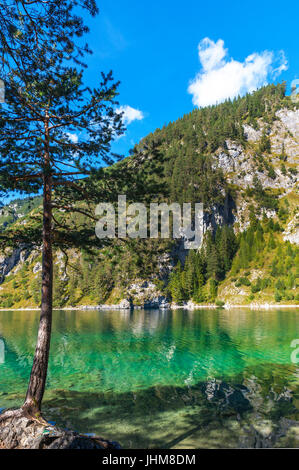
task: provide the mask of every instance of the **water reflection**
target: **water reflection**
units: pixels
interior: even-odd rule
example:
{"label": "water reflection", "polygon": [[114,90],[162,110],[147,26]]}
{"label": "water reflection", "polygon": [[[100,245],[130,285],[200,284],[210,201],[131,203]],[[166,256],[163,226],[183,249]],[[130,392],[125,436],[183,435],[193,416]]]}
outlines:
{"label": "water reflection", "polygon": [[[286,312],[266,312],[227,311],[213,312],[209,311],[191,312],[179,311],[167,312],[156,310],[148,311],[138,310],[130,312],[109,311],[105,312],[91,311],[60,311],[54,313],[53,334],[49,372],[49,386],[58,387],[68,386],[78,390],[91,388],[122,390],[135,388],[145,388],[154,384],[177,385],[192,383],[212,376],[221,378],[241,372],[251,365],[263,366],[271,364],[286,364],[291,371],[290,352],[290,341],[298,332],[297,314]],[[37,312],[2,312],[0,316],[0,331],[7,345],[6,363],[1,375],[1,389],[17,386],[17,376],[21,383],[28,374],[31,364],[39,318]],[[74,383],[75,373],[79,375]]]}
{"label": "water reflection", "polygon": [[[205,433],[200,434],[203,424],[211,427],[211,435],[219,435],[219,446],[237,445],[231,426],[239,429],[236,435],[249,439],[244,429],[252,429],[251,419],[257,414],[265,416],[278,427],[281,418],[297,419],[299,368],[291,362],[290,340],[299,336],[298,311],[248,311],[241,309],[229,311],[158,311],[58,311],[54,313],[50,364],[45,405],[51,416],[69,426],[74,426],[83,431],[97,431],[119,440],[126,446],[178,446],[188,442],[212,445]],[[0,407],[20,404],[25,392],[32,362],[39,319],[38,312],[0,312]],[[239,413],[250,416],[250,424],[241,425],[236,417]],[[231,422],[226,432],[221,424],[223,416]],[[1,360],[1,343],[5,351],[5,362]]]}

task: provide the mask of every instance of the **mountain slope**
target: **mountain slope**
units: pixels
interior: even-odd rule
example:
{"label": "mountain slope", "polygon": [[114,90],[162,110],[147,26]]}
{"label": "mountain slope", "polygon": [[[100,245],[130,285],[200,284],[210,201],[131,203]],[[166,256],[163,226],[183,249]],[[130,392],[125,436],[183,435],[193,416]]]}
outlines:
{"label": "mountain slope", "polygon": [[[130,240],[127,244],[116,240],[113,246],[103,249],[96,258],[86,253],[69,252],[70,259],[76,259],[74,265],[65,266],[65,257],[61,251],[56,252],[54,306],[94,305],[105,303],[117,304],[124,299],[132,300],[135,305],[158,304],[167,298],[182,303],[192,299],[196,302],[211,303],[216,301],[230,303],[299,303],[298,263],[299,259],[298,198],[297,174],[299,155],[299,114],[298,105],[285,96],[284,85],[270,85],[244,97],[215,106],[197,110],[147,136],[135,147],[124,163],[140,168],[153,179],[164,184],[167,189],[166,202],[204,202],[205,241],[199,253],[184,251],[182,241],[164,240]],[[3,279],[0,289],[0,307],[34,306],[39,304],[40,272],[40,253],[38,249],[26,251],[26,247],[17,247],[12,254],[5,253],[0,261]],[[26,219],[3,221],[9,224],[25,223]],[[2,208],[2,213],[6,214],[7,208]]]}

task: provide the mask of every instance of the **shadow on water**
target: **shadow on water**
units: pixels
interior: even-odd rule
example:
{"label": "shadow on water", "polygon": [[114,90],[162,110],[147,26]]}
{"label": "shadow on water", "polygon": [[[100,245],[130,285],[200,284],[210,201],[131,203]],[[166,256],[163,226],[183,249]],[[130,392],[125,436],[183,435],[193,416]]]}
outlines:
{"label": "shadow on water", "polygon": [[299,446],[298,442],[291,435],[280,445],[281,426],[286,421],[298,431],[299,415],[296,405],[299,395],[290,391],[282,382],[273,389],[271,382],[274,377],[269,377],[267,383],[261,384],[254,375],[254,370],[250,370],[244,384],[212,379],[193,386],[179,387],[154,387],[144,390],[122,393],[92,393],[58,390],[47,393],[44,408],[46,414],[63,426],[76,429],[81,432],[93,432],[119,441],[124,448],[200,448],[255,447],[258,437],[263,444],[259,447],[286,446]]}

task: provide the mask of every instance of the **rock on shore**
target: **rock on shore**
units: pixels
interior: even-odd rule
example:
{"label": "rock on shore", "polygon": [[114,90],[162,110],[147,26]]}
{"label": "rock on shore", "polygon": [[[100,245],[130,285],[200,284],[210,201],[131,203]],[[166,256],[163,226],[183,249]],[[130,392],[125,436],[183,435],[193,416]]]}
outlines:
{"label": "rock on shore", "polygon": [[51,424],[47,425],[25,417],[10,418],[0,423],[0,449],[89,449],[120,449],[120,445],[116,442],[111,442],[100,437],[81,434],[73,431],[63,430]]}

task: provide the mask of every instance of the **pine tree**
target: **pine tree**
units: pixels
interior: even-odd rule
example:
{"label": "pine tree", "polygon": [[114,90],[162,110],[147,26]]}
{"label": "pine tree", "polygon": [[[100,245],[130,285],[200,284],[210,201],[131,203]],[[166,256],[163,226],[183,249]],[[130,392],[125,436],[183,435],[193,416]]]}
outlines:
{"label": "pine tree", "polygon": [[182,303],[185,299],[185,295],[183,287],[182,276],[183,272],[182,267],[180,262],[179,261],[173,273],[171,274],[168,288],[169,288],[173,301],[177,303]]}
{"label": "pine tree", "polygon": [[271,251],[272,250],[276,248],[276,243],[272,232],[271,231],[269,238],[268,243],[268,247]]}
{"label": "pine tree", "polygon": [[[81,18],[77,19],[72,7],[76,2],[54,0],[42,3],[50,22],[45,26],[44,17],[40,15],[39,2],[20,2],[24,8],[37,8],[37,15],[19,14],[19,4],[6,5],[7,18],[1,9],[0,24],[5,25],[12,34],[0,35],[0,52],[3,58],[1,76],[5,84],[5,103],[2,107],[0,119],[0,187],[3,192],[13,190],[29,194],[43,190],[43,215],[42,244],[43,248],[41,314],[35,355],[25,402],[21,410],[35,415],[40,412],[46,379],[51,335],[53,288],[53,243],[65,245],[80,240],[84,242],[84,226],[81,227],[81,237],[73,233],[56,219],[53,210],[63,208],[66,212],[72,209],[70,202],[87,196],[89,186],[75,179],[92,173],[105,162],[111,163],[109,152],[111,139],[122,132],[121,115],[115,112],[117,84],[113,83],[112,74],[102,75],[99,87],[92,90],[84,85],[82,66],[78,64],[78,57],[84,53],[72,43],[71,38],[82,34],[86,29]],[[40,227],[24,226],[22,233],[9,234],[0,241],[4,244],[13,243],[23,235],[23,243],[39,243],[41,235]],[[95,2],[86,0],[83,5],[92,7]],[[85,213],[84,209],[78,208],[79,212]],[[57,227],[53,233],[54,222]],[[60,30],[64,24],[65,31]]]}
{"label": "pine tree", "polygon": [[270,140],[265,131],[263,131],[259,146],[259,150],[262,152],[265,152],[270,153],[271,151],[271,144]]}
{"label": "pine tree", "polygon": [[214,302],[217,296],[217,292],[218,288],[217,281],[215,279],[211,279],[209,282],[209,291],[210,299],[213,303]]}
{"label": "pine tree", "polygon": [[34,302],[37,306],[39,306],[41,301],[41,278],[40,273],[37,273],[32,283],[31,284],[31,294],[33,298]]}
{"label": "pine tree", "polygon": [[186,260],[185,267],[184,272],[185,270],[185,285],[184,289],[187,299],[191,299],[192,298],[197,287],[196,270],[196,253],[192,250],[191,250]]}

